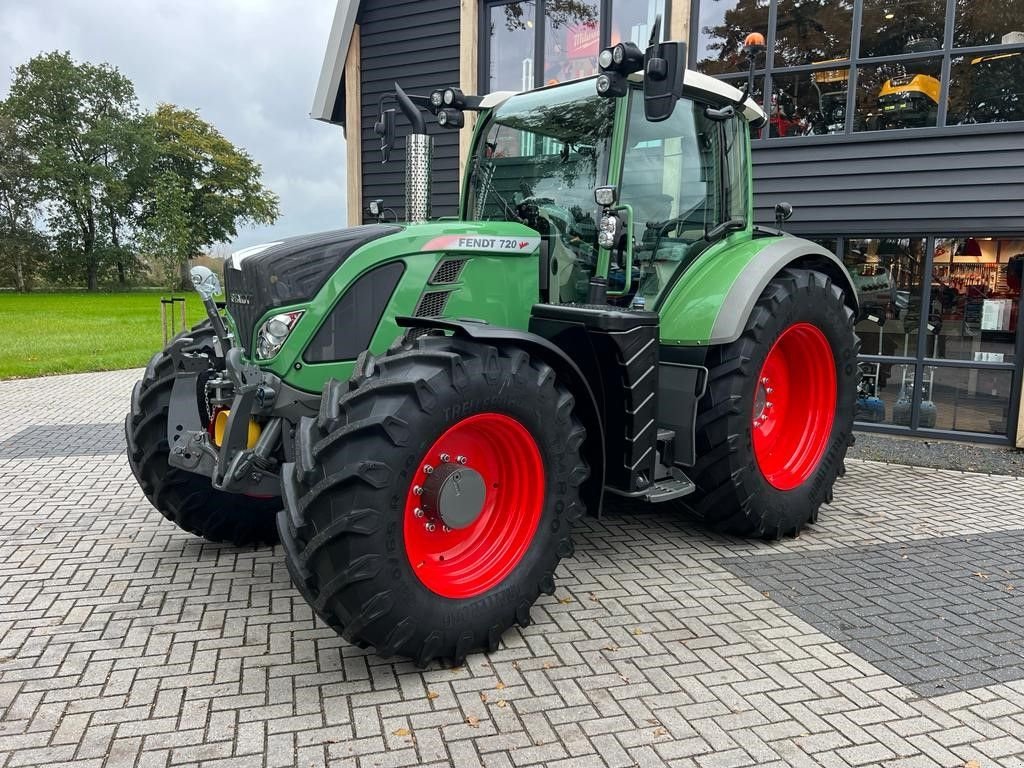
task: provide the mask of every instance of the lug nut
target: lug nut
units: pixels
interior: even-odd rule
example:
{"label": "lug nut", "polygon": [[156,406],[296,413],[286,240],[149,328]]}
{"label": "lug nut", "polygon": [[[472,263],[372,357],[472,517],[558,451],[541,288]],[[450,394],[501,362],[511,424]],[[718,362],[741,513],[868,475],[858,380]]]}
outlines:
{"label": "lug nut", "polygon": [[448,453],[444,453],[440,454],[440,461],[443,463],[447,463],[450,461],[450,457]]}
{"label": "lug nut", "polygon": [[414,495],[421,496],[423,493],[423,489],[422,487],[418,485],[414,485],[413,490]]}
{"label": "lug nut", "polygon": [[414,513],[413,513],[415,517],[420,518],[424,517],[424,512],[422,508],[418,507],[414,509]]}
{"label": "lug nut", "polygon": [[775,390],[771,387],[766,387],[765,391],[766,395],[769,395]]}
{"label": "lug nut", "polygon": [[773,403],[769,401],[766,401],[764,407],[766,411],[772,408],[773,407]]}
{"label": "lug nut", "polygon": [[762,377],[760,381],[760,383],[764,385],[768,385],[769,381],[768,377]]}
{"label": "lug nut", "polygon": [[456,461],[461,465],[465,465],[468,461],[466,457],[461,455],[457,457]]}
{"label": "lug nut", "polygon": [[427,532],[434,532],[436,527],[435,527],[434,523],[427,523],[425,527]]}
{"label": "lug nut", "polygon": [[423,470],[424,474],[429,475],[434,471],[434,469],[431,465],[427,464],[428,465],[424,465]]}
{"label": "lug nut", "polygon": [[447,525],[443,525],[442,527],[442,531],[445,533],[447,533],[451,532],[451,530]]}

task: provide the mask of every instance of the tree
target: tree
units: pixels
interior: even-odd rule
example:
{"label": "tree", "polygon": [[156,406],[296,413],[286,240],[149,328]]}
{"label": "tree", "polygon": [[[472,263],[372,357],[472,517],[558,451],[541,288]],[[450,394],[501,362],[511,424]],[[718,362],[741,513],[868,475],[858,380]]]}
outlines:
{"label": "tree", "polygon": [[278,218],[278,197],[262,185],[260,166],[243,150],[236,147],[194,111],[163,104],[146,120],[154,138],[155,159],[151,171],[151,181],[145,193],[143,227],[148,248],[168,267],[176,268],[187,285],[187,262],[212,245],[226,241],[235,236],[240,224],[271,224]]}
{"label": "tree", "polygon": [[9,274],[18,292],[27,292],[30,288],[39,257],[45,249],[45,241],[35,228],[35,219],[38,214],[39,189],[31,171],[31,160],[27,152],[18,145],[14,124],[6,114],[6,104],[0,102],[0,269]]}
{"label": "tree", "polygon": [[52,236],[71,250],[70,267],[84,277],[89,290],[96,290],[108,250],[102,247],[104,215],[114,206],[119,183],[129,175],[126,163],[134,155],[139,133],[131,128],[140,124],[133,83],[108,64],[76,63],[66,51],[39,55],[17,68],[7,102],[7,113],[13,121],[18,143],[32,158],[33,175],[47,201],[47,223]]}

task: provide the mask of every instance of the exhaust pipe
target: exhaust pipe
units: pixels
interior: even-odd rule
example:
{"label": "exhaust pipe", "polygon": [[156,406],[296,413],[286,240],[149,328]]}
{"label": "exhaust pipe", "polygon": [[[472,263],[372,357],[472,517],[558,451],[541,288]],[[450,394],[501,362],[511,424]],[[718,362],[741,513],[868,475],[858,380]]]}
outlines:
{"label": "exhaust pipe", "polygon": [[396,102],[412,126],[412,131],[406,138],[406,194],[405,198],[406,216],[410,223],[420,223],[429,220],[431,211],[432,183],[432,138],[427,135],[425,123],[422,113],[399,85],[395,83]]}

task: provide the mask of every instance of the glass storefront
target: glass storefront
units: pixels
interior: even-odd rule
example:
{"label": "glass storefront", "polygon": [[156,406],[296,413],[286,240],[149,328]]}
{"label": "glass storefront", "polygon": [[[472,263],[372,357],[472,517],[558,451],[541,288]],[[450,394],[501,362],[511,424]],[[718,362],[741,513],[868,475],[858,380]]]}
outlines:
{"label": "glass storefront", "polygon": [[841,255],[856,284],[861,308],[855,327],[861,339],[860,382],[856,420],[863,425],[883,425],[889,428],[1007,437],[1016,428],[1010,417],[1017,398],[1019,312],[1024,261],[1024,237],[921,237],[835,238],[818,241]]}
{"label": "glass storefront", "polygon": [[655,19],[665,13],[665,0],[612,0],[609,14],[604,10],[608,5],[607,0],[516,0],[512,2],[486,2],[484,17],[487,21],[484,39],[487,55],[486,81],[490,91],[505,90],[521,91],[590,76],[597,72],[597,57],[602,46],[630,40],[645,48]]}
{"label": "glass storefront", "polygon": [[760,60],[756,74],[765,89],[758,92],[771,120],[760,136],[766,139],[964,125],[1024,120],[1024,2],[1019,0],[1003,3],[951,0],[694,0],[693,58],[698,70],[743,85],[747,65],[741,49],[747,32],[762,32],[771,55]]}

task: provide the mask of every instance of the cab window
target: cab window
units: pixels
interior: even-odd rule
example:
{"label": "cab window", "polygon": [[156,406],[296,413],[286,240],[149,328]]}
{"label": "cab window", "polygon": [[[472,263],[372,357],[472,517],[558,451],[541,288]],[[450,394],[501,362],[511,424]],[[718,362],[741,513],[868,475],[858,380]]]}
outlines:
{"label": "cab window", "polygon": [[634,273],[639,282],[637,291],[650,309],[679,270],[686,268],[708,244],[707,233],[729,218],[746,218],[745,123],[739,118],[722,121],[711,120],[704,115],[705,106],[686,99],[679,100],[669,120],[649,123],[645,118],[642,91],[633,93],[620,186],[620,200],[632,207],[634,232]]}

